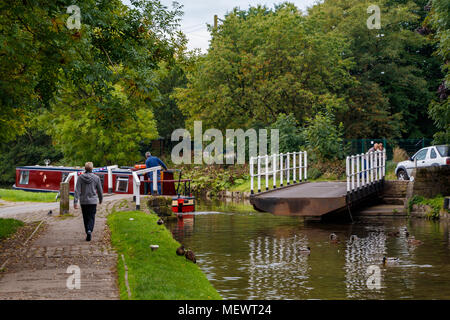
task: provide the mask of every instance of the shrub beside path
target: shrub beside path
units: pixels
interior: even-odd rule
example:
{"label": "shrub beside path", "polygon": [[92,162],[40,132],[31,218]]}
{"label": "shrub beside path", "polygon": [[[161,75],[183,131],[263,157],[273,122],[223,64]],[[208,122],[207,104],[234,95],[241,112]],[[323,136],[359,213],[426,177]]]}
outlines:
{"label": "shrub beside path", "polygon": [[[110,244],[109,232],[106,222],[106,217],[113,209],[117,211],[134,209],[129,195],[106,196],[104,202],[98,209],[92,242],[86,242],[82,218],[80,209],[74,210],[72,204],[69,216],[59,217],[59,203],[46,204],[42,203],[24,203],[16,204],[6,203],[0,207],[0,218],[14,218],[26,222],[43,221],[39,231],[24,245],[0,253],[0,267],[6,262],[4,269],[0,274],[0,300],[9,299],[88,299],[119,299],[116,271],[117,256]],[[67,283],[70,276],[69,284],[75,284],[72,280],[74,273],[67,273],[68,266],[78,266],[80,271],[80,289],[69,289]],[[49,210],[53,212],[52,216],[47,215]]]}

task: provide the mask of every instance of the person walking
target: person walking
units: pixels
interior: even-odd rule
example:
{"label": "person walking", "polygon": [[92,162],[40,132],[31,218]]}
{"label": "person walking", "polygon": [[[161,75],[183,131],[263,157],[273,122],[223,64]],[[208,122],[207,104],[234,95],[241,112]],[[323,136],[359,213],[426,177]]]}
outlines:
{"label": "person walking", "polygon": [[[146,157],[147,159],[145,163],[146,164],[146,168],[150,168],[160,166],[164,168],[164,170],[167,170],[167,167],[164,162],[157,157],[156,156],[152,156],[150,152],[146,152]],[[158,182],[157,185],[158,190],[158,194],[161,194],[160,169],[157,172],[157,178]],[[144,187],[144,193],[148,195],[148,191],[147,190],[150,186],[150,190],[153,195],[153,191],[151,186],[149,182],[148,187],[147,184]],[[149,181],[153,176],[150,172],[148,176]]]}
{"label": "person walking", "polygon": [[78,210],[78,202],[80,202],[86,235],[86,241],[91,241],[92,235],[94,228],[97,203],[101,204],[103,200],[103,193],[101,181],[99,177],[92,173],[93,167],[93,163],[88,161],[85,165],[85,173],[80,176],[75,187],[74,200],[74,208]]}

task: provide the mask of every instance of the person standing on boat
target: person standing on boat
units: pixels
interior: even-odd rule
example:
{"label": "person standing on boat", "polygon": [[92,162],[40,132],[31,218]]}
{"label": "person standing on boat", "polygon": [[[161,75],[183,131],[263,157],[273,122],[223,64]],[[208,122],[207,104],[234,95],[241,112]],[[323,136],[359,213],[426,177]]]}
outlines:
{"label": "person standing on boat", "polygon": [[[164,162],[157,157],[156,156],[152,156],[150,152],[146,152],[146,157],[147,159],[145,163],[146,164],[146,168],[150,168],[160,166],[164,168],[164,170],[167,170],[167,167]],[[160,169],[157,172],[157,177],[158,181],[157,186],[158,190],[158,194],[161,194]],[[148,195],[148,189],[149,187],[151,192],[153,195],[153,189],[150,183],[145,183],[144,188],[144,193]],[[150,180],[154,177],[152,173],[148,173],[148,180]]]}
{"label": "person standing on boat", "polygon": [[99,177],[92,173],[93,167],[93,163],[88,161],[85,165],[85,173],[80,176],[75,187],[74,200],[74,208],[78,210],[78,202],[80,202],[83,218],[86,235],[86,241],[91,241],[92,233],[94,229],[96,211],[97,207],[97,203],[101,204],[103,200],[103,193],[101,181]]}

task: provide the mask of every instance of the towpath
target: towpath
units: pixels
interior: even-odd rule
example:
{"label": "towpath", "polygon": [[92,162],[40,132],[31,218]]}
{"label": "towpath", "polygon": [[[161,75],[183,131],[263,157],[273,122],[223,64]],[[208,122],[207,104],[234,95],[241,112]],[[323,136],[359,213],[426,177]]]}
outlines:
{"label": "towpath", "polygon": [[[74,211],[72,204],[69,216],[59,217],[59,203],[9,203],[3,202],[0,208],[0,218],[14,218],[40,226],[32,238],[16,243],[13,247],[0,248],[0,267],[4,267],[0,275],[0,300],[7,299],[118,299],[119,297],[116,272],[117,255],[110,245],[109,232],[105,219],[114,207],[117,211],[133,209],[130,195],[116,195],[106,197],[103,204],[98,207],[96,222],[92,242],[86,242],[80,208]],[[77,288],[76,278],[79,269],[81,287]],[[47,214],[52,209],[52,215]]]}

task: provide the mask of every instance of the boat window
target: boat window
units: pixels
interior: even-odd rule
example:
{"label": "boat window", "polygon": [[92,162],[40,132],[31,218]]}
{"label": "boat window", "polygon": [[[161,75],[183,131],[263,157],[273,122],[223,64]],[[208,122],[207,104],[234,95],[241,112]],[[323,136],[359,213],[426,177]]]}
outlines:
{"label": "boat window", "polygon": [[29,183],[29,171],[20,171],[20,179],[19,184],[26,185]]}
{"label": "boat window", "polygon": [[117,177],[116,184],[116,192],[128,192],[128,177]]}

